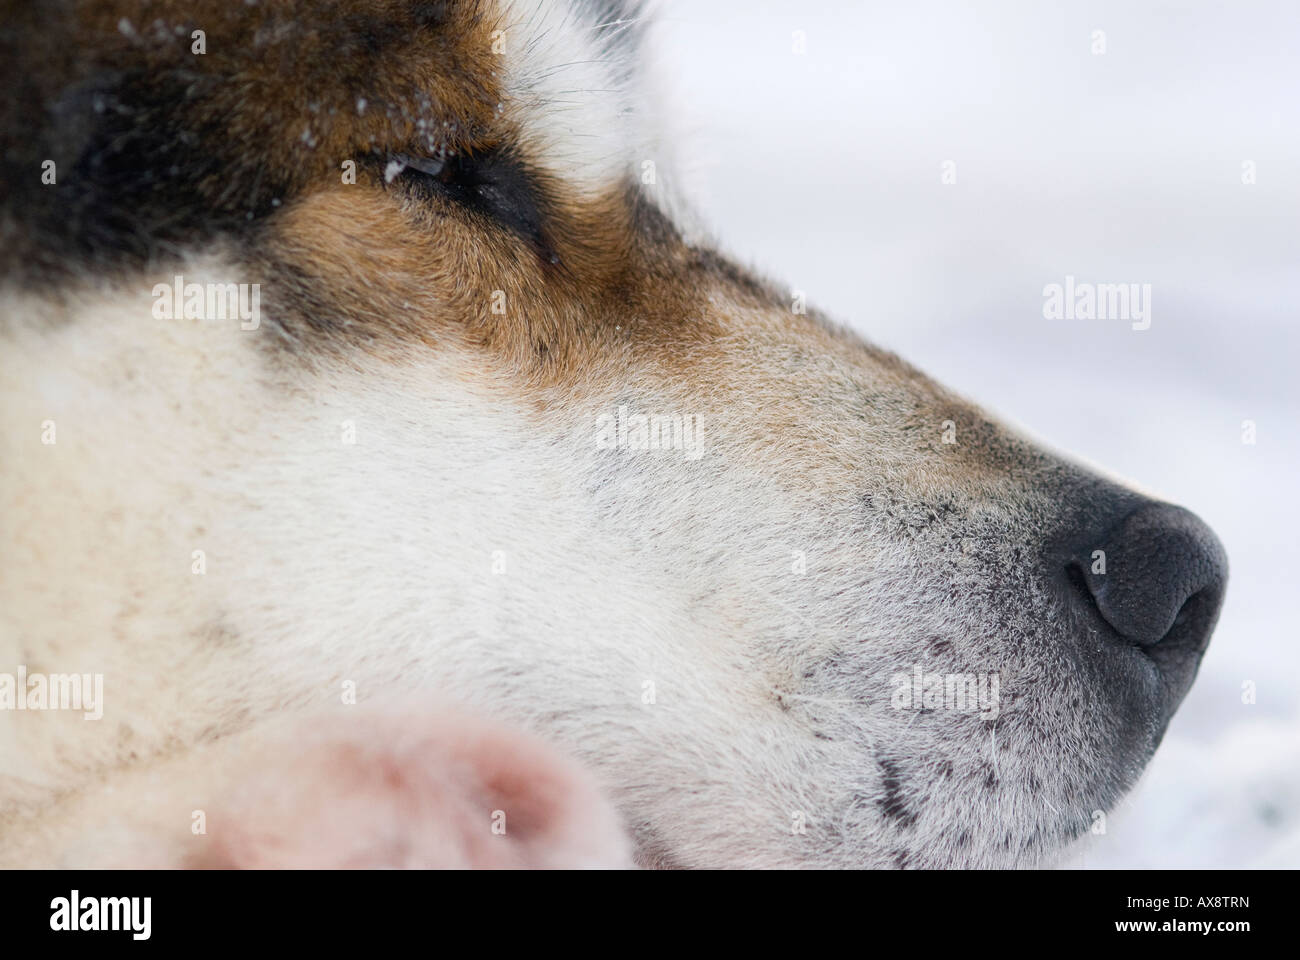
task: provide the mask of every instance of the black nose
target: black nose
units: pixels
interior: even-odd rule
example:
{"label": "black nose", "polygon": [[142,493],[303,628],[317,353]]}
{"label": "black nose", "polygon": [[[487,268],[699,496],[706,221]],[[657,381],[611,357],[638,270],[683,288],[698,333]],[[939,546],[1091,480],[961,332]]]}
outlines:
{"label": "black nose", "polygon": [[1102,619],[1124,640],[1143,648],[1159,666],[1171,700],[1170,713],[1191,683],[1215,625],[1222,602],[1227,578],[1227,558],[1223,547],[1209,527],[1189,510],[1166,504],[1148,502],[1124,516],[1091,545],[1077,544],[1072,564]]}

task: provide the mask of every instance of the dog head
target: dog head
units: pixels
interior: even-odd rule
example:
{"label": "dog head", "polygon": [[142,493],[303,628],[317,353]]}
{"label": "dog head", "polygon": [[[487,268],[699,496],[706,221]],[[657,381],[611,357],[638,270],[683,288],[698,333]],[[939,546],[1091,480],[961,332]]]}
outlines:
{"label": "dog head", "polygon": [[1227,575],[1223,549],[1201,521],[1047,451],[705,244],[687,222],[643,67],[646,21],[636,3],[526,0],[227,2],[8,3],[0,45],[5,85],[0,231],[4,287],[3,474],[6,658],[58,654],[76,670],[106,669],[109,733],[48,723],[7,744],[4,772],[63,786],[169,742],[197,740],[353,684],[361,697],[414,689],[466,699],[539,730],[586,761],[616,798],[646,864],[994,866],[1037,864],[1082,832],[1135,781],[1192,680],[1216,619]]}

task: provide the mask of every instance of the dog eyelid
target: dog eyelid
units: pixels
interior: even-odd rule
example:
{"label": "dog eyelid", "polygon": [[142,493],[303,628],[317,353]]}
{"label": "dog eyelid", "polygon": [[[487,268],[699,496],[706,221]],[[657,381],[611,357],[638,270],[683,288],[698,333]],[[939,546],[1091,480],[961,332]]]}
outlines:
{"label": "dog eyelid", "polygon": [[449,150],[439,151],[435,157],[422,157],[396,153],[390,154],[384,178],[388,184],[408,170],[418,175],[410,179],[412,185],[426,189],[451,200],[509,230],[529,242],[544,260],[555,265],[559,260],[546,235],[541,198],[526,169],[510,152],[498,149],[482,151],[472,155]]}
{"label": "dog eyelid", "polygon": [[389,156],[391,161],[399,164],[404,168],[412,169],[429,176],[437,177],[443,174],[447,165],[445,153],[437,157],[414,157],[403,154],[393,154]]}

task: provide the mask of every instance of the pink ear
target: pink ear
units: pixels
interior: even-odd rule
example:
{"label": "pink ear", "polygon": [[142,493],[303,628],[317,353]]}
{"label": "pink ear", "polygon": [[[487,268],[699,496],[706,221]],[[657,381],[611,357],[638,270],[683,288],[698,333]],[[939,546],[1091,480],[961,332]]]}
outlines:
{"label": "pink ear", "polygon": [[629,847],[616,813],[585,772],[534,736],[459,712],[422,710],[373,713],[353,706],[347,712],[291,726],[263,745],[242,769],[248,771],[230,790],[228,802],[214,806],[208,820],[209,846],[195,866],[259,868],[403,867],[408,868],[551,868],[631,866]]}

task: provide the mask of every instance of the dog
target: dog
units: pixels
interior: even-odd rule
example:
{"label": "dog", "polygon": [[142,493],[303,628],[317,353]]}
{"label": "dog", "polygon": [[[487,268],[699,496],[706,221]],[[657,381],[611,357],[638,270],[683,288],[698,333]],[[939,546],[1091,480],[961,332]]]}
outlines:
{"label": "dog", "polygon": [[[286,0],[282,2],[9,0],[0,33],[4,85],[0,242],[0,674],[0,861],[10,865],[570,865],[676,867],[1025,867],[1051,864],[1134,784],[1193,679],[1218,615],[1228,575],[1224,547],[1197,517],[1044,448],[724,255],[695,226],[676,179],[647,51],[652,19],[636,0]],[[514,854],[475,853],[482,838],[542,793],[549,797]],[[322,836],[295,828],[295,804],[319,804]],[[470,811],[432,839],[421,826],[436,809]],[[324,842],[370,811],[359,847]]]}

